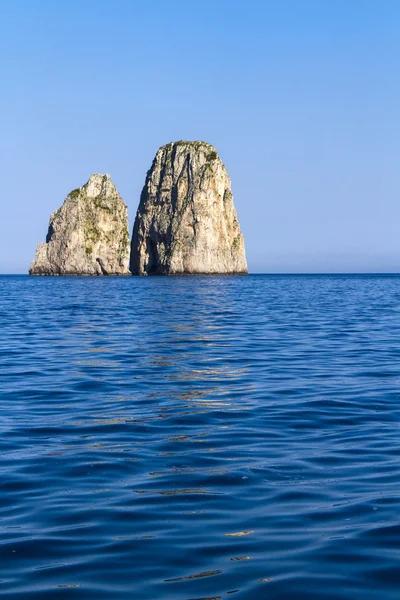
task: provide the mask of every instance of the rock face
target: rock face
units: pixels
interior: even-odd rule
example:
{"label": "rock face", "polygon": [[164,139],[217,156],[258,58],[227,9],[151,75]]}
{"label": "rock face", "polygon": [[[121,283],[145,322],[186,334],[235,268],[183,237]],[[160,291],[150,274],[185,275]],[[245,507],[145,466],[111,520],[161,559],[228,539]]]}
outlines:
{"label": "rock face", "polygon": [[109,175],[93,174],[85,185],[71,192],[66,198],[62,206],[51,215],[46,239],[46,243],[40,243],[37,248],[35,257],[28,272],[33,275],[130,275],[128,268],[129,256],[129,240],[127,207],[118,192]]}
{"label": "rock face", "polygon": [[204,142],[189,142],[179,141],[160,148],[147,175],[135,221],[131,246],[130,271],[135,275],[212,274],[247,274],[244,242],[233,201],[230,179],[226,169],[214,147]]}

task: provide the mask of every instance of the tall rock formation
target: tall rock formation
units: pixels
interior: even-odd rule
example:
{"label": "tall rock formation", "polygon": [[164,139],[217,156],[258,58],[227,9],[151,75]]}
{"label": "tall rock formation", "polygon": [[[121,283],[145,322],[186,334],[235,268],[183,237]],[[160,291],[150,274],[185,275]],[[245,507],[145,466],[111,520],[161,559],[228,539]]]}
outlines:
{"label": "tall rock formation", "polygon": [[179,141],[160,148],[147,175],[135,221],[131,246],[130,271],[137,275],[210,274],[246,274],[247,270],[244,242],[233,201],[230,178],[215,148],[204,142],[193,142]]}
{"label": "tall rock formation", "polygon": [[128,265],[129,259],[129,240],[127,207],[118,192],[109,175],[93,174],[85,185],[71,192],[66,198],[62,206],[51,215],[46,239],[46,243],[40,243],[37,248],[35,257],[28,272],[33,275],[129,275]]}

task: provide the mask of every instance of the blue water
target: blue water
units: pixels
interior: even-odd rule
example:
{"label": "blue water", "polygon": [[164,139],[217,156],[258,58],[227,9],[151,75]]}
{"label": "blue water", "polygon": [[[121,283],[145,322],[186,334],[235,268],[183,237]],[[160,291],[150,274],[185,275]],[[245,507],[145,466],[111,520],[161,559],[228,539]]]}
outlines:
{"label": "blue water", "polygon": [[154,600],[225,599],[399,599],[400,588],[400,276],[284,276],[143,278],[37,278],[5,276],[0,277],[0,597],[17,599]]}

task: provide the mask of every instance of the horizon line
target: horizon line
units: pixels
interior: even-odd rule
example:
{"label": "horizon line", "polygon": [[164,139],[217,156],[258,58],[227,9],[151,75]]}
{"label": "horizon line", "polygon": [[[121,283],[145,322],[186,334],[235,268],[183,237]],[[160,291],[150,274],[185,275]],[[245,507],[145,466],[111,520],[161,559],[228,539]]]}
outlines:
{"label": "horizon line", "polygon": [[[320,276],[346,276],[363,275],[370,276],[374,275],[389,276],[400,276],[400,272],[392,271],[376,271],[332,272],[323,271],[319,272],[248,272],[246,276]],[[84,277],[87,279],[93,278],[95,279],[110,278],[114,275],[91,276],[79,275],[59,275],[55,276],[49,275],[41,275],[34,278],[46,277],[44,278],[75,277]],[[209,273],[211,274],[196,274],[186,275],[187,277],[208,277],[229,276],[234,277],[239,275],[233,274],[228,275],[215,273],[215,274]],[[131,275],[131,277],[138,278],[168,278],[176,276],[181,277],[185,275],[175,274],[157,277],[149,275],[145,276],[135,275]],[[0,276],[21,276],[32,277],[29,273],[0,273]],[[239,274],[242,278],[243,274]]]}

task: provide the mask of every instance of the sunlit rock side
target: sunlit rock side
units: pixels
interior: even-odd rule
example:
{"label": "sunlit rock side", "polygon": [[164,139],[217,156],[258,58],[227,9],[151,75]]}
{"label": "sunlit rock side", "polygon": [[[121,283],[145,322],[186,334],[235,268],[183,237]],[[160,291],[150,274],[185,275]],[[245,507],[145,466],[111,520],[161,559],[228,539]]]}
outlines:
{"label": "sunlit rock side", "polygon": [[230,179],[224,165],[213,146],[204,142],[191,142],[181,141],[166,145],[160,148],[147,175],[135,221],[132,238],[130,268],[133,275],[213,274],[247,274],[247,266],[243,237],[234,205]]}
{"label": "sunlit rock side", "polygon": [[32,275],[128,275],[129,251],[128,212],[125,204],[111,180],[109,175],[93,174],[85,185],[71,192],[66,198],[62,206],[51,215],[45,244],[41,242],[37,248],[35,257],[28,272]]}

